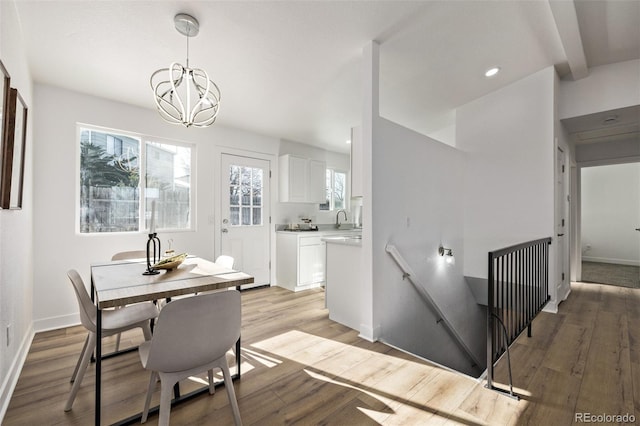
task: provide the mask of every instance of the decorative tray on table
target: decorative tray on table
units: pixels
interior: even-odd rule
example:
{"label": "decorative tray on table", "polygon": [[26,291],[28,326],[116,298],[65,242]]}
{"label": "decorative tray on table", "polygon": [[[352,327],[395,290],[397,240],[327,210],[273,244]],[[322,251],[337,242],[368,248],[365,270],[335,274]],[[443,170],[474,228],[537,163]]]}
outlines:
{"label": "decorative tray on table", "polygon": [[187,253],[183,253],[178,255],[172,256],[161,260],[152,266],[153,269],[160,269],[171,270],[176,268],[187,258],[188,254]]}

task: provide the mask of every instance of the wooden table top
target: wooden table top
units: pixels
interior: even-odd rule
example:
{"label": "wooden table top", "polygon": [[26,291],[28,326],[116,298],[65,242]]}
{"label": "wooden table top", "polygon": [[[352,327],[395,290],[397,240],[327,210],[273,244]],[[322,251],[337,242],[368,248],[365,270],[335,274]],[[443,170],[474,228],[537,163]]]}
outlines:
{"label": "wooden table top", "polygon": [[91,264],[91,277],[96,295],[96,303],[100,309],[145,301],[174,297],[180,295],[213,290],[253,283],[254,277],[242,272],[222,267],[213,262],[197,257],[188,257],[178,268],[168,271],[162,270],[156,275],[142,275],[146,270],[146,260],[142,259],[134,260],[124,260]]}

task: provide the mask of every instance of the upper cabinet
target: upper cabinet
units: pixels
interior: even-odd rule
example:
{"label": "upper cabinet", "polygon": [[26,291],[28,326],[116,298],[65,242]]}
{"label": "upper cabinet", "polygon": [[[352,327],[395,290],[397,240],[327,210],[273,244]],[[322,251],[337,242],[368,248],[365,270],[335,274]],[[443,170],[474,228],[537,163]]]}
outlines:
{"label": "upper cabinet", "polygon": [[279,193],[281,202],[318,203],[322,203],[326,201],[326,162],[308,159],[287,154],[279,157]]}
{"label": "upper cabinet", "polygon": [[355,127],[351,129],[351,197],[363,197],[363,168],[362,127]]}

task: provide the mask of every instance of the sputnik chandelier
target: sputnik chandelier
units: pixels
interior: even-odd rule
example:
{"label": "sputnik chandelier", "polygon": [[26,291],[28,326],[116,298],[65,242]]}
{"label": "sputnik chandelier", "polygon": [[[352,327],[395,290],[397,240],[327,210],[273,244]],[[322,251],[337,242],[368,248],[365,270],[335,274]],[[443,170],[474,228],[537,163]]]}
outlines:
{"label": "sputnik chandelier", "polygon": [[193,17],[186,14],[178,14],[174,17],[175,29],[187,37],[187,48],[186,67],[176,62],[171,63],[169,68],[158,69],[151,75],[150,82],[154,95],[155,102],[161,117],[166,121],[173,124],[181,124],[187,127],[206,127],[212,125],[215,121],[219,110],[220,100],[220,91],[217,85],[212,81],[204,70],[189,67],[189,38],[196,36],[199,31],[199,22]]}

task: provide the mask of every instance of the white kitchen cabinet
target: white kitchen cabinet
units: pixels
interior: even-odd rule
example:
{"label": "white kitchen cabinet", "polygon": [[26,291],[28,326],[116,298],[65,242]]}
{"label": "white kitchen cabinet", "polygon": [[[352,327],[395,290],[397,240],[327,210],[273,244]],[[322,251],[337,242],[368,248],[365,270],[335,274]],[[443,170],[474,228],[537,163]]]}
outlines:
{"label": "white kitchen cabinet", "polygon": [[277,255],[276,270],[276,279],[277,285],[293,291],[298,291],[323,285],[325,281],[325,265],[326,249],[321,234],[315,233],[311,236],[304,233],[285,233],[279,232],[276,237],[276,251]]}
{"label": "white kitchen cabinet", "polygon": [[310,203],[323,203],[326,199],[326,182],[325,178],[326,170],[326,163],[322,161],[314,160],[287,154],[280,157],[279,166],[279,184],[280,202],[287,202]]}
{"label": "white kitchen cabinet", "polygon": [[351,197],[363,197],[363,158],[362,135],[362,127],[355,127],[351,129]]}

